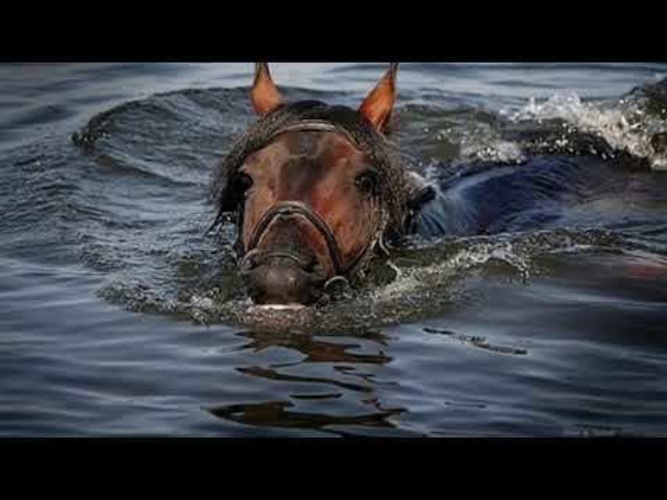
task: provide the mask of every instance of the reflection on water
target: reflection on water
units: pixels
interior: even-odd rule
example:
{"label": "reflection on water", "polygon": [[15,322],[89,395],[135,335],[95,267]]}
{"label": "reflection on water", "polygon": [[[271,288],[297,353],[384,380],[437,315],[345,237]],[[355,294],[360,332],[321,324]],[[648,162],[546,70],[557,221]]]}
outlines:
{"label": "reflection on water", "polygon": [[[387,357],[381,349],[382,347],[387,347],[388,337],[379,332],[366,332],[358,340],[350,337],[342,337],[342,342],[335,342],[339,337],[321,337],[299,334],[268,332],[247,332],[240,334],[251,341],[244,347],[255,352],[260,352],[273,347],[282,347],[298,351],[305,357],[299,362],[329,362],[370,363],[380,365],[390,362],[391,358]],[[372,343],[380,349],[377,353],[352,353],[349,349],[359,349]]]}
{"label": "reflection on water", "polygon": [[[393,428],[396,426],[390,422],[389,418],[404,411],[400,409],[383,409],[375,402],[376,412],[352,416],[340,416],[298,411],[290,411],[295,405],[289,402],[281,402],[277,401],[262,403],[255,405],[231,405],[212,409],[211,413],[218,417],[232,420],[250,425],[300,428],[325,430],[329,427],[336,426],[359,426],[375,428]],[[369,399],[369,404],[374,402]],[[345,432],[339,433],[346,436]]]}
{"label": "reflection on water", "polygon": [[[345,431],[334,426],[357,426],[392,429],[396,427],[390,418],[405,412],[403,408],[384,408],[374,393],[374,380],[373,372],[393,359],[384,353],[388,346],[388,337],[378,332],[371,332],[359,338],[335,336],[327,337],[316,337],[311,335],[268,332],[246,332],[238,334],[250,340],[242,348],[259,355],[274,350],[288,350],[292,358],[298,354],[298,359],[287,362],[281,361],[270,363],[265,366],[248,366],[236,368],[242,374],[271,381],[286,382],[293,388],[286,401],[271,401],[256,403],[224,405],[212,407],[208,410],[217,417],[247,424],[270,427],[307,428],[345,435]],[[357,400],[353,408],[349,403],[350,399]],[[340,399],[348,402],[342,405]]]}

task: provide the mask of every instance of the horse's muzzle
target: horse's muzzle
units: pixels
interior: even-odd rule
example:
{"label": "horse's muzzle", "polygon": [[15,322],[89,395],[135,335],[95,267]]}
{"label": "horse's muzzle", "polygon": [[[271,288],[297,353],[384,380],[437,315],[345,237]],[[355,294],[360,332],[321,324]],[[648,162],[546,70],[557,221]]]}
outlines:
{"label": "horse's muzzle", "polygon": [[247,280],[248,290],[253,301],[257,304],[277,304],[286,305],[293,304],[310,305],[316,302],[322,295],[324,280],[318,268],[302,256],[283,253],[275,253],[266,255],[258,255],[258,259],[247,259],[242,271]]}
{"label": "horse's muzzle", "polygon": [[310,305],[321,299],[327,275],[339,275],[341,267],[339,251],[334,235],[323,220],[302,203],[296,202],[280,202],[267,210],[255,227],[246,251],[241,262],[241,271],[247,280],[248,290],[253,301],[257,304],[293,304]]}

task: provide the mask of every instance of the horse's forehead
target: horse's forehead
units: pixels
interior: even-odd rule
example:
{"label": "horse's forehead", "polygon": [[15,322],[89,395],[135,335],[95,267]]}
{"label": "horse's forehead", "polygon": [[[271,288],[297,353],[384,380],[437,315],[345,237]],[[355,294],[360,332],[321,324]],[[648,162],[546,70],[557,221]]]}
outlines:
{"label": "horse's forehead", "polygon": [[303,156],[314,158],[321,156],[324,149],[331,141],[331,134],[325,135],[321,133],[304,131],[306,132],[295,132],[283,134],[283,136],[279,138],[283,143],[286,149],[290,155]]}
{"label": "horse's forehead", "polygon": [[360,151],[343,135],[335,132],[307,131],[295,131],[282,134],[263,150],[264,155],[269,155],[279,163],[296,159],[307,160],[311,162],[329,162],[333,163],[342,158],[356,159],[362,156]]}

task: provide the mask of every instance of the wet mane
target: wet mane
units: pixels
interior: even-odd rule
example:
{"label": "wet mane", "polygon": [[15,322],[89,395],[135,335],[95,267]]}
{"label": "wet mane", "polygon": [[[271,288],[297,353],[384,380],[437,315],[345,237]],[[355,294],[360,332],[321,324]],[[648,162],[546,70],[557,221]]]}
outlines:
{"label": "wet mane", "polygon": [[241,193],[237,183],[239,170],[248,156],[269,144],[276,134],[286,128],[307,120],[316,120],[330,123],[353,140],[357,148],[365,154],[381,174],[380,195],[381,206],[387,217],[387,230],[403,232],[405,209],[410,190],[406,189],[406,172],[400,159],[383,136],[361,115],[353,109],[343,106],[330,106],[319,101],[310,100],[283,105],[251,125],[235,143],[216,171],[212,186],[212,196],[219,210],[218,223],[223,213],[236,211],[241,200]]}

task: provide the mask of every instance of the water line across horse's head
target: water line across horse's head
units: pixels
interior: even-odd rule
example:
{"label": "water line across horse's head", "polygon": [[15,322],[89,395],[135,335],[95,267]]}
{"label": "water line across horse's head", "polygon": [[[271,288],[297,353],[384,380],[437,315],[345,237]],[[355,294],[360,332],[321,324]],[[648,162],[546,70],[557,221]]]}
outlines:
{"label": "water line across horse's head", "polygon": [[335,284],[352,282],[378,248],[385,248],[385,238],[404,233],[418,188],[389,145],[385,137],[396,98],[397,64],[393,64],[357,110],[342,106],[330,106],[318,101],[303,101],[287,104],[273,82],[266,63],[258,63],[250,95],[252,104],[259,118],[235,144],[218,171],[214,186],[220,217],[226,213],[236,213],[238,226],[237,249],[241,270],[246,279],[251,298],[258,304],[314,304]]}

